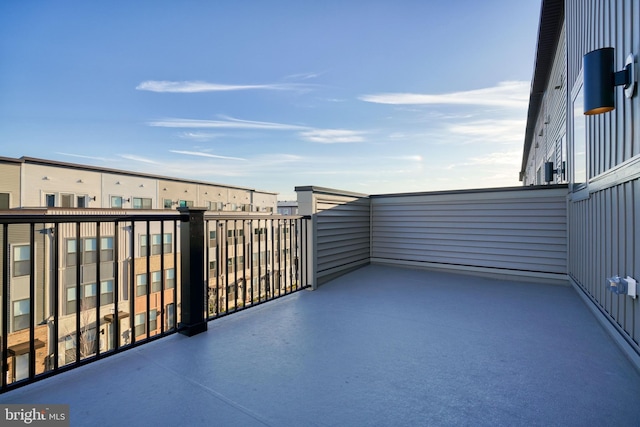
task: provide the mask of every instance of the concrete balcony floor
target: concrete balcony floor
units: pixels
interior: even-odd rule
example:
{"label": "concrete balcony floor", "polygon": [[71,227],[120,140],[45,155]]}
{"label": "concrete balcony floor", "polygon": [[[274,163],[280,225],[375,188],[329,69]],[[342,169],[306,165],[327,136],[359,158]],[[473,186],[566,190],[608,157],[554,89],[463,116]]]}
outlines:
{"label": "concrete balcony floor", "polygon": [[504,281],[470,276],[372,265],[343,276],[311,292],[305,291],[211,322],[208,332],[189,338],[176,334],[0,396],[0,403],[70,403],[72,425],[146,426],[185,425],[291,426],[538,425],[584,426],[598,425],[637,426],[640,419],[640,376],[571,287]]}

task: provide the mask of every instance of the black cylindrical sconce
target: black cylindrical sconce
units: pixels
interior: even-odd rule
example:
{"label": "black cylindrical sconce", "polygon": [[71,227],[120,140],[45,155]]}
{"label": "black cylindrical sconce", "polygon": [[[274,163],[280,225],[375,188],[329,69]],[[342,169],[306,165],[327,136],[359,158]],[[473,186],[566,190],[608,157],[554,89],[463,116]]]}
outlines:
{"label": "black cylindrical sconce", "polygon": [[584,55],[583,62],[584,115],[592,115],[604,113],[612,111],[615,107],[614,87],[620,85],[624,85],[625,89],[625,94],[629,99],[634,95],[636,77],[635,74],[635,57],[631,54],[627,57],[625,68],[617,73],[615,70],[615,53],[614,48],[608,47],[592,51]]}
{"label": "black cylindrical sconce", "polygon": [[615,109],[614,98],[614,48],[602,48],[588,53],[583,57],[584,103],[584,115],[590,115],[604,113]]}

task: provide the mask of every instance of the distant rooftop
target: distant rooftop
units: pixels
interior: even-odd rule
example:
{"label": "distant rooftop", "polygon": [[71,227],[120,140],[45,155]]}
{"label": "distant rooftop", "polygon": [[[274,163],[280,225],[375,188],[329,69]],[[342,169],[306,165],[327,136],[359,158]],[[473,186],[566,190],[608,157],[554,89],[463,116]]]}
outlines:
{"label": "distant rooftop", "polygon": [[82,164],[71,163],[23,156],[20,159],[4,157],[0,157],[0,162],[11,163],[24,163],[72,169],[105,173],[111,173],[128,176],[139,177],[184,183],[210,185],[226,188],[239,189],[274,195],[279,194],[276,192],[263,190],[259,190],[254,188],[225,184],[196,180],[192,180],[174,177],[143,173],[139,172],[100,167]]}

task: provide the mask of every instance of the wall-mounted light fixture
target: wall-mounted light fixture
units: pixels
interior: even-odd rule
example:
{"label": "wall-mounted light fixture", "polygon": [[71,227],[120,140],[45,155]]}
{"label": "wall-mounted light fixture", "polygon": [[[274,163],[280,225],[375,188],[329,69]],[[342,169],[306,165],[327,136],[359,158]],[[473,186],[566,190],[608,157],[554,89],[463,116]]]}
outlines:
{"label": "wall-mounted light fixture", "polygon": [[624,69],[616,72],[614,62],[614,48],[608,47],[592,51],[584,55],[583,59],[584,101],[584,115],[592,115],[604,113],[611,111],[615,108],[614,99],[614,92],[615,86],[623,85],[626,98],[630,98],[634,96],[637,76],[635,58],[634,54],[629,54],[626,60]]}
{"label": "wall-mounted light fixture", "polygon": [[556,169],[554,169],[554,163],[552,162],[545,162],[544,165],[544,178],[545,182],[549,183],[549,182],[553,181],[554,177],[555,174],[561,175],[564,179],[564,174],[565,170],[564,166],[565,162],[562,162],[562,164],[560,168]]}
{"label": "wall-mounted light fixture", "polygon": [[96,196],[92,196],[94,197],[89,197],[89,200],[96,201]]}

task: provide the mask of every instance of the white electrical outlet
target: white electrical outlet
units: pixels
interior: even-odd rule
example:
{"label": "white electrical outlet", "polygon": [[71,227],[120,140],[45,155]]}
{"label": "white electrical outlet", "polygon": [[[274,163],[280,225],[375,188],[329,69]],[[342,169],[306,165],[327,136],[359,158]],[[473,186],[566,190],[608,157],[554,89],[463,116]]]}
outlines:
{"label": "white electrical outlet", "polygon": [[629,276],[628,275],[625,279],[627,282],[627,294],[633,298],[634,300],[637,296],[637,281]]}

